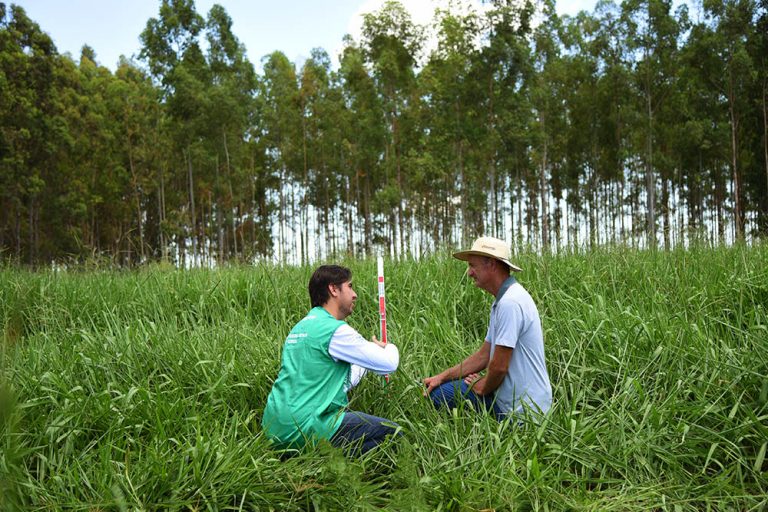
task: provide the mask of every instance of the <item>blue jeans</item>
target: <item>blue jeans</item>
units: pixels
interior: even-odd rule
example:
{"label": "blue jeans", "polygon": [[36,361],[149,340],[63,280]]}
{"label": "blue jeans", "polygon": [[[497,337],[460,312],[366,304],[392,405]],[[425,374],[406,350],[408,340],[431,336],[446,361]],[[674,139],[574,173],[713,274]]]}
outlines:
{"label": "blue jeans", "polygon": [[[364,454],[381,443],[387,436],[395,434],[398,425],[388,420],[356,411],[347,411],[337,432],[331,437],[330,441],[333,446],[342,447],[350,446],[353,452]],[[397,436],[403,435],[399,430]]]}
{"label": "blue jeans", "polygon": [[430,397],[433,403],[436,408],[446,407],[450,409],[456,408],[466,401],[469,401],[473,408],[478,411],[489,411],[493,412],[496,418],[500,421],[504,418],[504,414],[495,402],[495,393],[481,396],[471,391],[469,386],[461,379],[444,383],[431,392]]}

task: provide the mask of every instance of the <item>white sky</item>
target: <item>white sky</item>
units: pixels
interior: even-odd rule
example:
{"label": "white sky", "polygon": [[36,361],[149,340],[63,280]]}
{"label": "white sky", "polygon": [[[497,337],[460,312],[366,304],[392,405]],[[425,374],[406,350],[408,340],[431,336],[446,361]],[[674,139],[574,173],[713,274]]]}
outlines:
{"label": "white sky", "polygon": [[[260,70],[260,59],[276,50],[282,51],[293,63],[302,63],[316,46],[329,52],[333,66],[338,64],[337,54],[341,49],[343,36],[349,32],[358,40],[363,13],[377,11],[386,0],[195,0],[196,11],[205,18],[213,3],[221,4],[233,20],[233,32],[245,46],[249,60]],[[94,49],[99,63],[114,70],[121,54],[127,57],[137,56],[141,45],[139,36],[149,18],[158,16],[160,0],[6,0],[6,5],[15,4],[23,7],[30,18],[52,37],[59,53],[68,53],[77,61],[83,44],[87,44]],[[435,8],[446,5],[446,0],[399,0],[411,12],[414,22],[424,24],[430,22]],[[561,14],[575,14],[580,10],[592,11],[597,0],[558,0],[557,11]]]}

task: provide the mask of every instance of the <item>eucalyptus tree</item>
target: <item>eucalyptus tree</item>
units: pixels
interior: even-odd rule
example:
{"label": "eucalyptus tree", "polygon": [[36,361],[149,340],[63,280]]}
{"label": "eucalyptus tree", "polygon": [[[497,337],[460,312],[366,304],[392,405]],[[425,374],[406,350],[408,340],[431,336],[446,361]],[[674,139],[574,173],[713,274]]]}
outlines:
{"label": "eucalyptus tree", "polygon": [[[520,244],[523,240],[523,220],[531,224],[534,220],[529,207],[527,218],[522,209],[526,192],[526,181],[530,181],[532,132],[533,110],[528,87],[534,75],[533,59],[530,41],[536,6],[530,1],[519,5],[508,1],[494,0],[485,17],[485,30],[487,34],[487,44],[483,46],[473,72],[478,77],[487,98],[487,118],[490,130],[488,135],[493,164],[497,170],[496,180],[505,185],[502,190],[507,189],[511,222],[510,229],[511,238]],[[499,200],[497,205],[504,202]]]}
{"label": "eucalyptus tree", "polygon": [[[57,175],[64,177],[65,183],[57,183],[61,198],[70,205],[62,208],[65,212],[71,212],[75,215],[67,220],[84,249],[111,255],[114,261],[128,266],[133,260],[134,246],[131,234],[135,228],[130,221],[130,180],[129,171],[122,158],[121,146],[116,143],[120,126],[119,118],[111,111],[114,77],[108,69],[97,64],[94,53],[90,48],[84,47],[77,67],[68,59],[63,59],[57,91],[62,108],[62,116],[67,128],[66,148],[59,159]],[[141,252],[136,243],[136,252]]]}
{"label": "eucalyptus tree", "polygon": [[[322,145],[318,140],[320,136],[318,112],[318,106],[324,88],[327,88],[327,75],[328,69],[319,58],[317,62],[311,58],[304,62],[298,77],[299,87],[297,98],[298,102],[299,115],[301,120],[301,153],[302,161],[300,177],[299,222],[300,257],[302,265],[307,264],[308,260],[310,201],[310,168],[313,175],[317,177],[319,164],[317,160],[318,153],[322,150]],[[325,184],[317,182],[318,188],[327,188],[327,180]]]}
{"label": "eucalyptus tree", "polygon": [[[323,223],[320,227],[331,240],[330,252],[334,254],[344,251],[349,256],[353,257],[359,253],[356,242],[360,234],[355,229],[355,191],[352,183],[356,180],[355,170],[350,164],[348,140],[350,125],[350,111],[346,106],[343,79],[339,70],[328,72],[328,86],[318,106],[318,112],[322,137],[318,139],[322,145],[320,159],[320,172],[327,177],[327,181],[318,180],[320,186],[316,199],[321,200],[322,206],[317,206],[320,212],[329,212],[335,215],[330,219],[325,216],[320,219]],[[336,225],[344,221],[346,230],[345,247],[335,240],[343,233]],[[337,201],[335,208],[331,201]],[[325,51],[320,52],[325,59]]]}
{"label": "eucalyptus tree", "polygon": [[[332,255],[338,251],[337,240],[344,232],[338,233],[333,219],[341,213],[340,203],[351,201],[350,189],[342,184],[349,179],[344,172],[345,161],[343,157],[343,112],[344,107],[341,86],[331,70],[330,59],[326,51],[315,47],[301,69],[299,94],[302,122],[302,141],[304,194],[302,228],[303,247],[309,247],[309,204],[315,209],[315,239],[318,246],[323,242],[327,251]],[[347,229],[348,245],[354,239],[348,223]],[[309,261],[309,255],[306,248],[302,254],[302,261]],[[354,253],[354,247],[347,245],[347,252]],[[346,188],[348,197],[342,197],[342,191]]]}
{"label": "eucalyptus tree", "polygon": [[711,82],[726,99],[730,132],[730,162],[733,191],[733,207],[735,234],[737,239],[743,239],[745,218],[741,152],[745,148],[742,140],[744,128],[742,124],[747,112],[755,107],[748,100],[748,91],[754,67],[751,56],[746,48],[756,10],[754,0],[724,0],[719,2],[704,2],[704,9],[714,26],[711,33],[711,49],[720,60],[721,68],[717,74],[710,77]]}
{"label": "eucalyptus tree", "polygon": [[[55,172],[54,158],[57,151],[57,108],[55,102],[55,78],[58,61],[56,48],[49,36],[42,31],[36,22],[30,20],[21,6],[0,3],[0,109],[0,201],[0,252],[8,248],[17,261],[33,264],[40,261],[41,228],[45,227],[47,219],[40,213],[47,203],[45,195],[47,183]],[[44,239],[50,246],[46,259],[52,255],[56,242]]]}
{"label": "eucalyptus tree", "polygon": [[[350,107],[343,74],[340,68],[328,72],[328,88],[318,107],[320,112],[320,126],[323,144],[321,159],[321,173],[327,176],[328,182],[317,181],[319,185],[315,199],[322,202],[317,208],[320,216],[318,228],[318,241],[325,236],[327,253],[336,254],[342,252],[351,257],[362,255],[366,244],[360,242],[363,238],[361,226],[366,222],[359,218],[360,178],[359,168],[354,164],[356,157],[351,141],[356,138],[353,126],[354,115]],[[344,235],[344,245],[337,239]],[[343,230],[338,227],[338,222],[344,223]],[[317,250],[319,254],[323,246],[318,246]],[[332,244],[326,243],[329,236]],[[328,218],[326,211],[333,216]],[[335,200],[336,204],[330,204]]]}
{"label": "eucalyptus tree", "polygon": [[256,80],[257,92],[252,101],[252,109],[249,125],[245,134],[243,164],[248,173],[247,186],[244,191],[249,193],[247,204],[249,212],[242,227],[243,235],[248,237],[243,245],[243,257],[247,260],[269,256],[273,251],[274,245],[273,228],[275,214],[277,210],[273,197],[280,184],[270,164],[268,148],[267,125],[264,113],[267,106],[266,97],[261,93],[264,89],[263,81],[257,75]]}
{"label": "eucalyptus tree", "polygon": [[[265,58],[263,65],[263,77],[260,94],[263,98],[264,143],[267,154],[267,165],[270,172],[278,177],[278,255],[282,260],[289,252],[289,243],[295,238],[297,211],[297,183],[301,181],[303,165],[302,138],[302,115],[299,98],[299,85],[295,67],[282,52],[276,51]],[[293,237],[289,241],[289,228]]]}
{"label": "eucalyptus tree", "polygon": [[67,56],[60,59],[56,75],[56,102],[59,113],[57,121],[63,128],[55,165],[49,184],[57,198],[53,203],[55,220],[48,222],[48,228],[66,235],[47,234],[56,243],[59,256],[83,258],[93,255],[110,257],[113,262],[127,266],[146,261],[150,257],[145,232],[146,222],[153,222],[154,216],[147,215],[148,201],[152,190],[153,162],[158,153],[155,145],[159,107],[155,89],[143,72],[123,59],[115,75],[96,62],[95,52],[86,45],[82,50],[78,66]]}
{"label": "eucalyptus tree", "polygon": [[[681,228],[685,225],[684,214],[684,204],[680,201],[683,191],[683,174],[687,171],[683,166],[683,159],[677,143],[687,136],[684,120],[687,112],[687,104],[686,93],[680,71],[681,47],[675,51],[673,77],[669,80],[663,102],[658,110],[656,125],[658,140],[655,160],[659,171],[658,175],[661,187],[659,201],[659,210],[664,248],[668,250],[672,248],[675,238],[683,239],[686,235]],[[686,9],[677,10],[676,19],[681,31],[688,31],[688,21]]]}
{"label": "eucalyptus tree", "polygon": [[366,67],[364,52],[350,37],[346,37],[343,51],[341,56],[339,74],[343,95],[344,109],[341,115],[345,118],[342,143],[346,154],[347,168],[350,174],[349,181],[357,211],[362,224],[362,251],[368,256],[372,255],[374,242],[383,241],[377,225],[374,221],[374,193],[385,185],[379,163],[387,145],[387,127],[383,121],[384,117],[382,99],[378,94],[374,80]]}
{"label": "eucalyptus tree", "polygon": [[386,246],[394,256],[422,251],[486,233],[549,246],[563,242],[561,229],[568,225],[567,243],[578,244],[583,231],[595,245],[630,233],[624,218],[632,217],[633,238],[655,247],[660,229],[667,248],[708,228],[721,241],[768,230],[768,3],[764,0],[704,0],[699,21],[691,25],[684,6],[672,14],[672,0],[626,0],[620,8],[610,0],[601,0],[593,12],[558,19],[552,2],[493,0],[482,16],[453,2],[434,16],[438,45],[420,70],[418,58],[424,34],[397,1],[365,16],[361,44],[346,37],[339,70],[333,72],[326,52],[316,48],[299,69],[279,51],[265,58],[263,78],[256,75],[224,9],[215,4],[205,19],[196,13],[193,0],[161,0],[158,16],[149,20],[141,36],[148,73],[124,58],[114,74],[98,64],[95,50],[84,46],[78,63],[58,54],[50,38],[18,7],[0,3],[0,253],[31,263],[104,254],[127,266],[178,251],[181,266],[185,257],[226,259],[275,255],[303,263],[345,250],[350,254],[371,254],[375,245]]}
{"label": "eucalyptus tree", "polygon": [[630,129],[637,116],[632,77],[630,48],[625,37],[626,31],[620,8],[610,0],[605,0],[597,3],[593,13],[581,12],[576,16],[566,18],[563,31],[563,94],[567,119],[565,148],[563,153],[564,179],[568,195],[567,206],[574,214],[570,232],[572,240],[578,244],[578,235],[581,229],[580,218],[585,217],[590,245],[616,241],[617,234],[621,235],[622,241],[635,240],[635,233],[626,239],[628,227],[625,222],[625,201],[629,201],[633,220],[637,217],[639,192],[631,189],[629,194],[625,194],[626,163],[630,152]]}
{"label": "eucalyptus tree", "polygon": [[[562,183],[567,192],[566,205],[568,211],[566,216],[569,225],[568,242],[576,246],[581,245],[582,221],[586,226],[586,241],[591,247],[599,242],[600,186],[603,181],[600,165],[599,129],[600,125],[599,74],[599,63],[594,44],[598,30],[599,21],[592,15],[582,11],[575,18],[565,18],[562,33],[563,55],[547,72],[560,91],[558,101],[565,118],[554,130],[563,134],[561,146]],[[553,109],[555,115],[559,109]]]}
{"label": "eucalyptus tree", "polygon": [[189,208],[189,232],[182,225],[178,226],[184,234],[177,240],[180,250],[181,264],[185,264],[187,236],[192,244],[192,265],[198,264],[198,241],[202,234],[198,226],[195,198],[195,186],[194,165],[204,129],[204,115],[209,109],[209,97],[206,93],[210,82],[210,73],[199,43],[199,36],[204,26],[204,19],[195,11],[194,0],[162,0],[157,18],[150,18],[141,34],[142,48],[139,56],[148,62],[150,71],[163,89],[163,102],[172,121],[172,135],[182,160],[174,163],[178,175],[186,175],[186,187],[188,191],[188,203],[182,209]]}
{"label": "eucalyptus tree", "polygon": [[123,167],[128,169],[130,176],[130,203],[134,208],[134,220],[139,239],[137,246],[141,262],[152,258],[167,259],[167,247],[166,234],[163,228],[165,217],[164,178],[162,170],[166,163],[163,150],[165,146],[161,129],[163,118],[158,89],[154,87],[148,75],[131,61],[121,57],[108,91],[108,110],[111,117],[117,121],[114,142],[119,149]]}
{"label": "eucalyptus tree", "polygon": [[[232,21],[225,9],[216,3],[209,12],[206,23],[206,37],[208,44],[207,62],[211,73],[210,99],[211,108],[206,112],[208,130],[216,128],[219,133],[207,133],[215,154],[215,175],[217,200],[215,215],[218,238],[219,260],[241,255],[241,250],[244,240],[239,224],[246,213],[245,203],[248,197],[243,194],[247,189],[232,185],[252,179],[247,173],[246,143],[246,133],[254,111],[253,96],[257,87],[257,79],[253,66],[247,58],[245,48],[232,31]],[[225,169],[224,177],[220,177],[219,168]],[[225,234],[224,223],[229,224]],[[241,233],[239,242],[237,232]]]}
{"label": "eucalyptus tree", "polygon": [[[403,167],[403,157],[407,152],[407,146],[412,137],[403,132],[402,120],[405,116],[416,85],[415,70],[418,55],[423,44],[423,28],[412,21],[410,14],[398,1],[387,1],[379,12],[364,14],[362,30],[362,46],[366,60],[371,66],[384,111],[385,120],[388,131],[388,138],[383,159],[385,186],[377,196],[381,211],[390,211],[390,224],[392,228],[390,246],[396,257],[399,250],[408,251],[409,235],[406,231],[404,209],[408,208]],[[397,225],[397,233],[393,232]]]}
{"label": "eucalyptus tree", "polygon": [[672,0],[626,0],[623,4],[624,18],[630,50],[635,56],[635,77],[638,89],[638,101],[643,107],[644,123],[635,127],[638,160],[643,164],[645,176],[646,214],[645,226],[647,242],[650,247],[657,247],[657,175],[669,170],[663,168],[659,169],[659,138],[656,125],[661,109],[665,108],[667,102],[675,87],[675,70],[681,26],[671,12]]}
{"label": "eucalyptus tree", "polygon": [[[414,185],[412,191],[420,219],[432,219],[424,227],[431,227],[433,244],[438,245],[441,239],[450,241],[456,213],[460,213],[462,240],[484,233],[483,213],[488,206],[485,200],[485,171],[490,170],[492,191],[495,184],[493,165],[488,169],[481,166],[478,153],[485,149],[483,133],[487,129],[483,109],[489,102],[485,83],[480,83],[474,69],[479,53],[478,43],[481,28],[479,16],[474,12],[462,14],[445,10],[436,10],[436,23],[438,43],[418,77],[419,89],[423,99],[422,134],[419,138],[420,147],[409,156],[409,166],[414,168],[411,178]],[[459,212],[454,211],[458,201]]]}
{"label": "eucalyptus tree", "polygon": [[718,240],[724,242],[726,233],[726,215],[728,208],[728,181],[732,190],[733,228],[736,238],[742,238],[744,234],[743,192],[741,167],[744,150],[744,114],[754,107],[747,99],[751,75],[753,70],[752,60],[746,49],[746,41],[751,27],[754,3],[750,2],[727,2],[723,3],[706,3],[703,19],[693,25],[685,47],[685,70],[691,83],[697,84],[696,95],[687,94],[688,101],[697,101],[691,112],[700,120],[698,125],[707,138],[706,157],[701,166],[707,170],[713,193],[708,198],[714,211],[713,218]]}
{"label": "eucalyptus tree", "polygon": [[[549,184],[559,188],[560,172],[564,158],[562,154],[563,145],[562,136],[566,131],[565,105],[567,104],[565,85],[567,72],[566,63],[560,54],[562,26],[553,1],[545,0],[540,3],[538,15],[542,18],[533,31],[532,37],[533,51],[532,60],[533,70],[527,84],[533,110],[534,119],[531,125],[533,135],[532,156],[536,163],[528,181],[529,199],[529,210],[535,232],[540,233],[541,247],[547,252],[550,248],[550,220],[549,205],[550,201]],[[560,191],[556,189],[555,200],[559,207]],[[578,55],[576,59],[580,61],[589,55],[585,53],[583,57]],[[537,218],[541,222],[539,231],[537,223]],[[588,110],[580,114],[590,114]],[[588,78],[594,75],[587,72]]]}
{"label": "eucalyptus tree", "polygon": [[599,152],[597,157],[598,173],[608,187],[608,218],[605,223],[610,222],[612,241],[616,241],[615,237],[618,232],[622,243],[635,238],[627,238],[628,227],[625,221],[625,172],[626,162],[630,152],[629,135],[632,118],[635,114],[632,100],[632,78],[629,60],[629,50],[623,31],[620,7],[611,0],[603,0],[597,3],[593,16],[597,20],[596,31],[593,35],[590,50],[597,62],[597,71],[598,75],[596,89],[597,133]]}
{"label": "eucalyptus tree", "polygon": [[751,203],[756,205],[758,210],[758,233],[764,236],[768,235],[768,0],[759,0],[757,7],[757,18],[748,42],[748,49],[755,67],[754,92],[751,96],[759,114],[759,127],[756,131],[759,135],[752,138],[755,142],[753,154],[758,155],[757,161],[762,163],[762,170],[759,170],[760,164],[755,164],[755,171],[751,176]]}
{"label": "eucalyptus tree", "polygon": [[683,120],[688,136],[681,141],[680,148],[685,169],[686,203],[689,210],[688,229],[695,238],[703,234],[710,225],[715,232],[714,239],[725,240],[725,211],[729,131],[727,113],[723,107],[721,93],[713,84],[713,78],[722,72],[722,63],[711,50],[713,31],[704,23],[700,22],[693,25],[681,55],[681,79],[686,90],[687,114]]}

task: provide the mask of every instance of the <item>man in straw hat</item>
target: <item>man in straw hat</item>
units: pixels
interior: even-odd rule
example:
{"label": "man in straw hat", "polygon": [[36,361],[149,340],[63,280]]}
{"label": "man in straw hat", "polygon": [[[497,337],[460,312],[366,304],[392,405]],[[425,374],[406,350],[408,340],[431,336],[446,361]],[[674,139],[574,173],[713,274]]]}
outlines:
{"label": "man in straw hat", "polygon": [[[491,309],[489,326],[484,342],[478,350],[459,364],[424,380],[425,392],[437,407],[455,408],[466,399],[476,409],[490,409],[500,421],[507,415],[518,415],[527,410],[545,414],[551,406],[552,398],[551,386],[545,362],[542,326],[536,305],[529,294],[509,272],[521,272],[519,267],[510,262],[510,251],[505,242],[491,237],[481,237],[474,242],[470,250],[454,253],[455,258],[467,261],[469,274],[477,286],[495,297]],[[479,376],[484,369],[487,374]]]}

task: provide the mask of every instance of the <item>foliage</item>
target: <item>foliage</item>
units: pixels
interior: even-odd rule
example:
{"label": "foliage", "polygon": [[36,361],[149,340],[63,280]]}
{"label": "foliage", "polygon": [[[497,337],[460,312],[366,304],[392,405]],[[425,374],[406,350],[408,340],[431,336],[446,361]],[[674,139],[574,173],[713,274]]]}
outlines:
{"label": "foliage", "polygon": [[334,255],[369,256],[380,251],[399,258],[427,254],[488,234],[525,246],[558,251],[617,244],[669,248],[694,242],[726,243],[761,238],[768,230],[768,79],[765,0],[704,1],[700,6],[674,8],[670,0],[601,0],[592,11],[559,18],[553,1],[485,2],[480,9],[467,2],[442,2],[429,26],[419,26],[402,5],[394,0],[363,16],[361,41],[346,37],[339,57],[316,47],[304,63],[293,63],[280,51],[261,57],[258,73],[233,30],[233,22],[223,7],[215,4],[206,15],[198,13],[192,0],[159,0],[157,15],[146,21],[138,62],[123,58],[114,72],[99,64],[96,49],[84,46],[78,61],[58,53],[50,37],[19,6],[0,4],[0,256],[28,265],[76,264],[98,259],[128,267],[165,260],[181,267],[212,266],[228,262],[281,261],[303,264]]}
{"label": "foliage", "polygon": [[[0,325],[4,326],[0,356],[0,509],[12,509],[405,510],[759,510],[768,503],[766,446],[768,407],[768,246],[638,252],[621,248],[555,256],[519,255],[520,279],[539,305],[544,323],[547,361],[554,388],[554,407],[542,424],[503,422],[465,410],[438,412],[422,397],[420,379],[456,362],[473,351],[484,336],[490,299],[465,277],[463,264],[442,254],[421,262],[387,263],[389,338],[401,348],[401,366],[388,384],[370,375],[353,394],[352,407],[395,420],[403,427],[403,439],[355,460],[324,444],[284,461],[265,439],[258,422],[278,367],[281,343],[289,329],[309,308],[305,287],[312,268],[264,265],[187,271],[158,266],[131,272],[98,270],[75,272],[0,270]],[[349,260],[360,299],[349,323],[369,336],[377,328],[375,262]]]}

